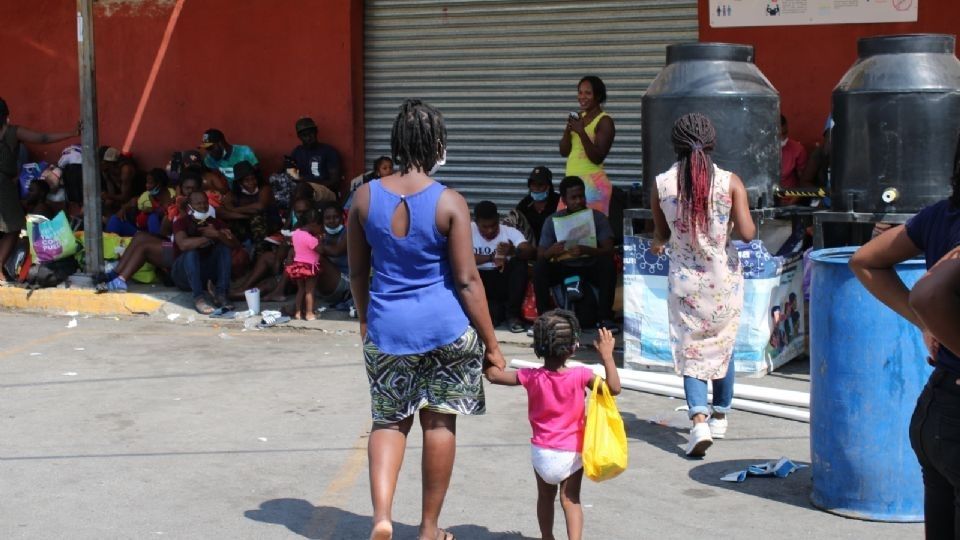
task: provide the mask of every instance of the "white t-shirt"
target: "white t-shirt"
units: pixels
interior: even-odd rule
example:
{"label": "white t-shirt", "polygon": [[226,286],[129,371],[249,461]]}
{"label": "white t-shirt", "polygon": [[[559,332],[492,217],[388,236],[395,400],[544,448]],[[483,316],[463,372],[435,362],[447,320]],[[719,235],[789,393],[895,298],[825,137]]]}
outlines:
{"label": "white t-shirt", "polygon": [[[526,239],[520,231],[512,227],[500,224],[498,234],[493,240],[488,240],[481,235],[475,222],[471,222],[472,236],[475,255],[487,256],[495,253],[498,244],[503,243],[512,242],[514,247],[526,242]],[[478,265],[478,269],[483,270],[495,269],[496,265],[491,261]]]}

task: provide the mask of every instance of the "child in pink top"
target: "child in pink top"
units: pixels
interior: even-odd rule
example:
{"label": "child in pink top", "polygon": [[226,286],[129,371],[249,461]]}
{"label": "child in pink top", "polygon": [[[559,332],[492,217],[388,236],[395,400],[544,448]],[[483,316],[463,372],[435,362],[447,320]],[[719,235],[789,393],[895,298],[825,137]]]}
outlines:
{"label": "child in pink top", "polygon": [[[542,538],[553,538],[554,503],[559,487],[561,503],[565,516],[568,539],[578,540],[582,537],[583,519],[580,503],[580,491],[583,473],[581,457],[585,420],[585,390],[589,389],[597,377],[586,367],[565,368],[565,362],[575,351],[579,344],[580,327],[575,315],[571,311],[555,310],[541,315],[533,325],[535,353],[544,360],[544,367],[535,369],[505,370],[490,365],[485,373],[490,383],[505,385],[522,385],[528,393],[528,417],[533,432],[531,452],[538,488],[537,515]],[[612,395],[620,394],[619,376],[613,358],[614,338],[609,330],[601,328],[594,345],[600,354],[605,368],[607,383]]]}
{"label": "child in pink top", "polygon": [[292,234],[291,241],[293,245],[294,259],[285,269],[286,274],[290,280],[296,283],[297,287],[296,305],[292,319],[315,320],[314,307],[314,290],[316,285],[317,277],[321,270],[319,253],[320,239],[323,233],[322,220],[319,213],[314,210],[310,210],[302,216],[302,220]]}

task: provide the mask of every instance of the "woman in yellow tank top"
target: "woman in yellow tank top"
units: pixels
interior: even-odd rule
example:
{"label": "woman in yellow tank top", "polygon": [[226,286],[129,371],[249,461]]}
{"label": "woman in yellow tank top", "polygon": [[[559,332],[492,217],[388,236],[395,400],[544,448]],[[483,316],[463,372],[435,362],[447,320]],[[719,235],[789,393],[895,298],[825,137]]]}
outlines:
{"label": "woman in yellow tank top", "polygon": [[559,145],[561,155],[567,159],[565,176],[578,176],[584,181],[587,206],[608,215],[612,186],[603,168],[603,163],[609,152],[615,137],[615,126],[612,118],[602,110],[601,105],[606,101],[606,89],[602,80],[595,76],[586,76],[578,83],[578,99],[580,110],[576,117],[571,113]]}

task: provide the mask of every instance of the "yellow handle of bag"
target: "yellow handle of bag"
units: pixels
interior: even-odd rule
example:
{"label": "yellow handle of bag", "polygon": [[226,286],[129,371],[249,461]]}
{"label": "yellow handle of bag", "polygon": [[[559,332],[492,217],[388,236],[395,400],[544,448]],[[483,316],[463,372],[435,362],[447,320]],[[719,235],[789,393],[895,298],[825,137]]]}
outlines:
{"label": "yellow handle of bag", "polygon": [[587,404],[587,413],[582,454],[584,471],[588,478],[597,482],[611,479],[623,472],[628,466],[628,450],[623,420],[617,408],[615,398],[611,395],[605,380],[596,376]]}

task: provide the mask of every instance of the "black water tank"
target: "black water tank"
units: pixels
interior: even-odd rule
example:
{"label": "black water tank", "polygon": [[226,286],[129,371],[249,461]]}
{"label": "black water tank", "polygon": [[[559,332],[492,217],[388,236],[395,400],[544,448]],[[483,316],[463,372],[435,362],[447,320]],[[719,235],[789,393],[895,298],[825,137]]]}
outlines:
{"label": "black water tank", "polygon": [[951,190],[950,181],[960,125],[960,62],[955,55],[955,37],[950,35],[918,34],[861,38],[858,43],[858,60],[846,73],[833,91],[832,170],[832,208],[839,211],[911,213],[948,196]]}
{"label": "black water tank", "polygon": [[650,188],[657,175],[669,169],[677,159],[671,140],[672,127],[677,119],[687,113],[700,112],[710,118],[717,130],[717,144],[712,156],[717,165],[733,172],[742,178],[750,196],[750,207],[772,207],[771,189],[779,182],[780,170],[779,118],[779,94],[754,63],[754,48],[747,45],[716,43],[690,43],[667,46],[667,63],[643,96],[641,113],[643,162],[644,200],[649,207]]}

